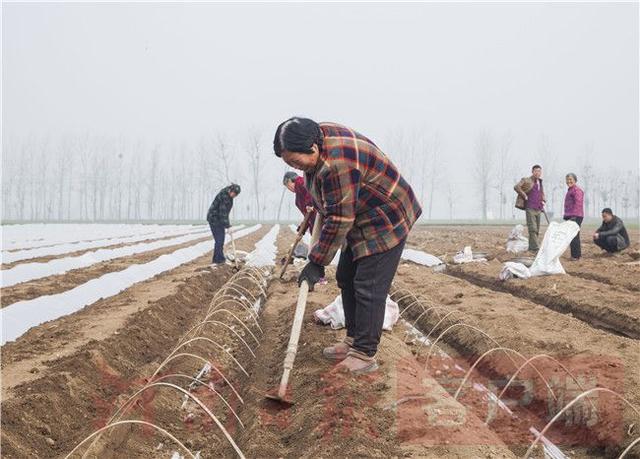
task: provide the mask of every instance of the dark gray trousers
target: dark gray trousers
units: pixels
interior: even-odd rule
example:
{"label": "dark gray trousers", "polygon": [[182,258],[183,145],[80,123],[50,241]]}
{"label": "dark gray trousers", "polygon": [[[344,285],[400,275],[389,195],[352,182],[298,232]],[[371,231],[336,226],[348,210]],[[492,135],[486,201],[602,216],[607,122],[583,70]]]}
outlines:
{"label": "dark gray trousers", "polygon": [[353,348],[370,356],[375,356],[381,337],[385,311],[386,299],[398,266],[405,243],[404,239],[400,244],[385,252],[361,258],[354,261],[351,249],[347,248],[341,252],[336,275],[337,284],[341,290],[342,299],[348,336],[354,339]]}
{"label": "dark gray trousers", "polygon": [[541,212],[540,210],[527,208],[525,211],[526,215],[526,221],[528,230],[529,244],[528,250],[532,251],[539,251],[539,240],[540,218]]}
{"label": "dark gray trousers", "polygon": [[594,243],[603,249],[610,253],[614,253],[619,251],[618,247],[619,239],[622,239],[622,236],[616,235],[610,235],[612,236],[601,237],[598,239],[594,240]]}

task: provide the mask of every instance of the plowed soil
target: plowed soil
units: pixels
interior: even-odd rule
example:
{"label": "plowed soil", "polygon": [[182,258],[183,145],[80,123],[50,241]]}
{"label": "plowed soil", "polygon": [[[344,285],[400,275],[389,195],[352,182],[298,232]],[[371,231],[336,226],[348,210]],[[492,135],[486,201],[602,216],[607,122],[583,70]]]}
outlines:
{"label": "plowed soil", "polygon": [[[250,352],[231,331],[212,327],[201,335],[220,343],[242,363],[243,369],[205,340],[192,343],[184,350],[213,361],[238,393],[215,372],[204,378],[209,385],[193,389],[227,429],[246,457],[364,457],[493,458],[522,457],[534,437],[530,429],[542,430],[553,414],[585,389],[609,388],[640,408],[640,311],[638,304],[640,273],[632,251],[638,249],[638,230],[631,231],[633,248],[613,257],[604,256],[590,241],[592,229],[583,229],[583,259],[577,262],[561,259],[568,274],[502,282],[497,279],[503,262],[513,257],[503,247],[511,227],[416,227],[407,245],[443,258],[449,264],[443,273],[409,262],[402,262],[394,283],[394,298],[399,300],[402,317],[393,330],[384,332],[378,356],[379,372],[353,378],[322,357],[322,348],[342,339],[345,332],[314,323],[313,312],[336,299],[335,268],[327,268],[328,283],[310,293],[290,386],[292,405],[286,409],[264,398],[279,384],[298,292],[295,280],[301,264],[291,266],[284,280],[272,279],[259,316],[259,346],[242,333],[253,348]],[[75,313],[32,329],[15,342],[2,346],[2,453],[8,458],[64,456],[84,437],[106,423],[115,410],[140,387],[186,332],[203,317],[213,297],[233,272],[229,266],[209,268],[210,254],[112,296]],[[570,458],[615,457],[638,436],[639,416],[612,397],[599,391],[559,420],[545,435]],[[126,414],[126,418],[148,420],[168,430],[202,458],[237,456],[219,429],[192,401],[184,405],[182,394],[162,386],[144,393]],[[99,438],[88,457],[170,457],[178,446],[149,428],[125,425]],[[454,266],[451,258],[466,245],[488,254],[489,262]],[[161,374],[179,373],[194,376],[202,365],[186,358],[174,361]],[[284,225],[277,238],[278,260],[286,254],[295,235]],[[497,405],[484,389],[499,394],[524,360],[534,357],[534,365],[522,368]],[[249,251],[270,228],[266,227],[236,242],[239,250]],[[190,381],[171,376],[166,381],[186,388]],[[409,328],[412,324],[431,340],[427,345]],[[462,387],[464,375],[481,356],[481,360]],[[627,457],[639,457],[639,445]],[[231,405],[226,407],[214,389]],[[544,457],[541,448],[532,457]]]}
{"label": "plowed soil", "polygon": [[[264,340],[258,350],[257,366],[252,370],[246,403],[241,416],[248,421],[247,428],[238,432],[238,441],[247,457],[431,457],[513,457],[512,453],[495,434],[483,426],[481,421],[457,403],[428,375],[415,370],[416,363],[408,346],[402,342],[403,331],[399,326],[391,333],[385,333],[379,355],[380,371],[373,375],[354,378],[337,370],[335,364],[322,358],[322,348],[342,339],[345,333],[314,323],[313,311],[330,303],[339,294],[334,280],[334,270],[330,267],[327,277],[332,281],[310,293],[296,359],[290,381],[290,398],[296,403],[286,410],[265,398],[265,394],[274,392],[279,384],[297,297],[294,268],[283,280],[273,280],[263,314]],[[456,413],[465,413],[467,420],[464,426],[450,426],[439,418],[440,412],[446,417]],[[416,391],[425,393],[424,403],[394,404],[405,395]],[[284,239],[279,239],[280,254],[284,254],[292,238],[291,233]]]}
{"label": "plowed soil", "polygon": [[[117,398],[128,389],[141,383],[141,378],[147,375],[149,367],[166,356],[179,337],[189,329],[205,310],[217,290],[231,274],[231,266],[221,266],[211,270],[209,264],[212,255],[208,254],[176,269],[135,285],[118,295],[97,302],[75,313],[33,328],[18,339],[2,347],[2,457],[14,458],[35,457],[56,457],[68,453],[80,440],[106,421],[117,403]],[[266,227],[236,241],[238,250],[250,251],[268,229]]]}
{"label": "plowed soil", "polygon": [[[582,231],[583,257],[579,262],[570,262],[566,253],[561,262],[569,274],[503,281],[497,279],[503,262],[512,258],[504,249],[504,242],[510,228],[466,228],[459,231],[448,228],[421,228],[411,236],[410,244],[435,255],[452,254],[470,244],[474,250],[487,252],[489,262],[452,265],[442,274],[410,263],[402,266],[398,273],[399,284],[415,294],[421,294],[439,308],[426,313],[416,304],[406,315],[434,339],[446,331],[440,342],[460,363],[465,370],[483,354],[498,345],[516,350],[528,358],[543,353],[555,358],[580,377],[585,388],[605,387],[620,393],[636,406],[640,406],[640,359],[640,315],[637,288],[640,283],[640,270],[629,250],[612,257],[602,255],[589,240],[591,231]],[[581,457],[613,457],[637,436],[638,415],[611,397],[599,393],[598,423],[583,429],[558,428],[549,435],[564,449]],[[500,350],[484,358],[478,374],[479,378],[507,381],[515,370],[514,363]],[[513,438],[505,425],[491,425],[516,454],[523,454],[532,438]],[[549,419],[549,407],[543,410],[534,404],[519,417],[527,419],[540,430]],[[535,362],[542,372],[558,375],[559,365],[542,356]],[[499,344],[464,326],[451,326],[458,322],[470,324],[487,333]],[[473,394],[466,390],[460,400],[473,406]],[[465,373],[445,373],[441,376],[452,378],[459,383]],[[539,405],[550,402],[546,389],[539,394]],[[527,426],[520,426],[520,432],[527,434]],[[582,392],[575,387],[572,397]],[[419,352],[426,355],[428,345]],[[406,307],[411,297],[403,301]],[[456,383],[450,393],[458,389]]]}

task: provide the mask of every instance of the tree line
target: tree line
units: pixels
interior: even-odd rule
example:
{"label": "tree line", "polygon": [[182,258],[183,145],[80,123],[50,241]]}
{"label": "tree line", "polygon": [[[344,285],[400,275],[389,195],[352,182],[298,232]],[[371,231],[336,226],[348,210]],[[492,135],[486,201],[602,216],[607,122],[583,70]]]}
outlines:
{"label": "tree line", "polygon": [[[233,138],[222,133],[202,137],[192,144],[182,143],[158,145],[114,137],[83,135],[53,139],[49,137],[4,138],[2,165],[2,221],[85,221],[204,220],[208,207],[218,190],[232,182],[242,185],[242,198],[234,207],[233,218],[245,220],[290,220],[300,218],[293,209],[291,193],[286,193],[280,179],[286,168],[281,162],[274,160],[269,138],[256,128]],[[497,134],[490,131],[478,132],[470,149],[473,159],[467,164],[455,164],[446,148],[445,138],[436,130],[421,129],[411,131],[395,130],[380,143],[412,186],[424,208],[423,221],[472,218],[509,220],[523,217],[512,208],[516,197],[512,187],[537,162],[543,166],[548,210],[561,217],[565,190],[564,177],[567,172],[575,172],[585,193],[586,216],[597,217],[602,207],[612,207],[620,216],[637,218],[640,194],[637,170],[597,169],[592,162],[595,152],[593,146],[584,147],[584,155],[572,170],[563,170],[559,165],[560,152],[554,150],[551,140],[542,134],[534,151],[524,154],[514,150],[514,138],[509,131]]]}
{"label": "tree line", "polygon": [[254,132],[244,148],[239,148],[220,134],[202,138],[194,145],[179,144],[164,146],[126,141],[121,138],[98,137],[86,135],[53,141],[49,138],[9,139],[3,147],[2,220],[39,221],[81,221],[204,220],[208,206],[219,189],[233,181],[241,184],[245,193],[255,197],[251,201],[243,200],[243,205],[235,209],[236,218],[261,220],[275,217],[266,213],[268,198],[261,192],[263,176],[262,163],[265,152],[258,134]]}

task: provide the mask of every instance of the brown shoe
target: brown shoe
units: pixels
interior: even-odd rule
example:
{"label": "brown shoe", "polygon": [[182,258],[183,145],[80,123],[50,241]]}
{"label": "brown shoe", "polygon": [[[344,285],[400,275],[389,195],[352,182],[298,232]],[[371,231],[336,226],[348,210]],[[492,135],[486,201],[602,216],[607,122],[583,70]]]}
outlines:
{"label": "brown shoe", "polygon": [[378,370],[379,366],[376,361],[375,357],[370,357],[365,354],[354,349],[350,349],[346,357],[343,361],[338,364],[336,368],[348,370],[352,375],[361,375],[371,373]]}
{"label": "brown shoe", "polygon": [[345,337],[343,341],[337,343],[332,346],[327,347],[323,349],[323,356],[330,360],[337,361],[341,361],[345,359],[347,355],[353,344],[353,338],[349,337]]}

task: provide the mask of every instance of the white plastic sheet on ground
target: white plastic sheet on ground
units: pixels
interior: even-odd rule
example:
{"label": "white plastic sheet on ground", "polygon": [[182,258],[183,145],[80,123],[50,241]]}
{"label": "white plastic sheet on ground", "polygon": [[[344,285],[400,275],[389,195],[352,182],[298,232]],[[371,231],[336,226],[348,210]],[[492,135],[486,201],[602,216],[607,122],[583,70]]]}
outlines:
{"label": "white plastic sheet on ground", "polygon": [[[559,448],[547,438],[542,435],[541,440],[543,447],[545,458],[554,459],[568,459]],[[536,428],[532,426],[529,430],[536,438],[540,436],[540,432]]]}
{"label": "white plastic sheet on ground", "polygon": [[[204,255],[212,249],[212,241],[205,241],[195,245],[177,250],[172,253],[163,255],[147,263],[130,266],[121,271],[109,273],[80,285],[70,290],[58,294],[43,296],[30,300],[18,302],[3,308],[0,312],[2,320],[2,331],[1,344],[16,339],[32,327],[74,312],[101,299],[113,296],[130,287],[136,283],[144,281],[156,275],[170,270]],[[234,233],[236,238],[243,237],[256,231],[262,226],[259,224],[252,227],[240,230]]]}
{"label": "white plastic sheet on ground", "polygon": [[280,229],[280,226],[276,224],[271,229],[262,239],[255,244],[255,249],[246,256],[246,265],[256,267],[273,266],[275,265],[275,261],[277,249],[276,244],[276,239]]}
{"label": "white plastic sheet on ground", "polygon": [[443,264],[442,260],[435,256],[422,251],[417,250],[413,249],[404,249],[402,255],[402,259],[416,263],[424,266],[431,267]]}
{"label": "white plastic sheet on ground", "polygon": [[516,262],[505,262],[499,276],[501,280],[504,280],[515,277],[518,278],[527,278],[531,277],[530,269],[523,264]]}
{"label": "white plastic sheet on ground", "polygon": [[[431,267],[443,264],[442,260],[435,256],[422,251],[408,248],[410,249],[404,249],[402,255],[402,259],[426,266]],[[338,251],[331,263],[333,265],[337,265],[340,257],[340,251]],[[302,241],[306,243],[307,245],[310,244],[310,236],[307,232],[303,237]],[[290,229],[295,233],[297,233],[295,225],[290,225]]]}
{"label": "white plastic sheet on ground", "polygon": [[41,247],[20,250],[12,252],[2,252],[2,263],[12,263],[18,261],[47,256],[60,255],[71,252],[103,247],[111,245],[133,243],[151,239],[157,239],[165,237],[176,236],[208,231],[207,227],[202,225],[195,227],[190,225],[174,226],[173,225],[150,232],[146,232],[139,234],[100,239],[83,242],[70,242]]}
{"label": "white plastic sheet on ground", "polygon": [[[26,224],[22,225],[2,225],[2,250],[9,250],[42,247],[56,244],[118,237],[123,236],[130,236],[161,231],[169,226],[165,225],[148,224]],[[201,225],[204,229],[207,225]],[[170,225],[177,228],[177,225]]]}
{"label": "white plastic sheet on ground", "polygon": [[506,250],[511,253],[518,254],[516,253],[524,252],[528,250],[528,239],[523,235],[524,231],[524,226],[518,223],[511,231],[508,237],[506,244]]}
{"label": "white plastic sheet on ground", "polygon": [[54,259],[47,262],[23,263],[12,268],[0,271],[1,285],[5,287],[49,276],[62,274],[68,271],[87,267],[102,262],[181,244],[205,237],[208,232],[200,231],[177,237],[149,242],[142,243],[111,249],[101,249],[85,253],[78,256]]}
{"label": "white plastic sheet on ground", "polygon": [[[345,322],[344,311],[341,297],[339,294],[334,301],[324,308],[318,309],[314,312],[314,316],[316,319],[324,324],[329,324],[332,329],[339,329],[345,327]],[[399,309],[398,304],[393,301],[389,296],[387,296],[385,308],[385,313],[383,327],[384,330],[392,330],[399,317]]]}
{"label": "white plastic sheet on ground", "polygon": [[2,225],[2,249],[6,250],[27,247],[33,247],[60,242],[72,242],[79,239],[95,239],[101,237],[113,237],[125,234],[129,235],[153,231],[159,226],[157,225],[126,224],[37,224],[30,224]]}
{"label": "white plastic sheet on ground", "polygon": [[453,258],[454,263],[459,264],[474,262],[483,262],[488,261],[484,258],[477,258],[473,256],[472,250],[470,246],[466,246],[463,251],[457,253]]}
{"label": "white plastic sheet on ground", "polygon": [[505,280],[513,277],[528,278],[534,276],[560,274],[565,274],[565,271],[560,262],[560,257],[570,244],[571,240],[578,234],[579,230],[578,224],[572,221],[565,221],[561,223],[555,222],[551,222],[544,236],[543,242],[533,263],[530,268],[520,263],[509,262],[505,263],[500,274],[500,279]]}

